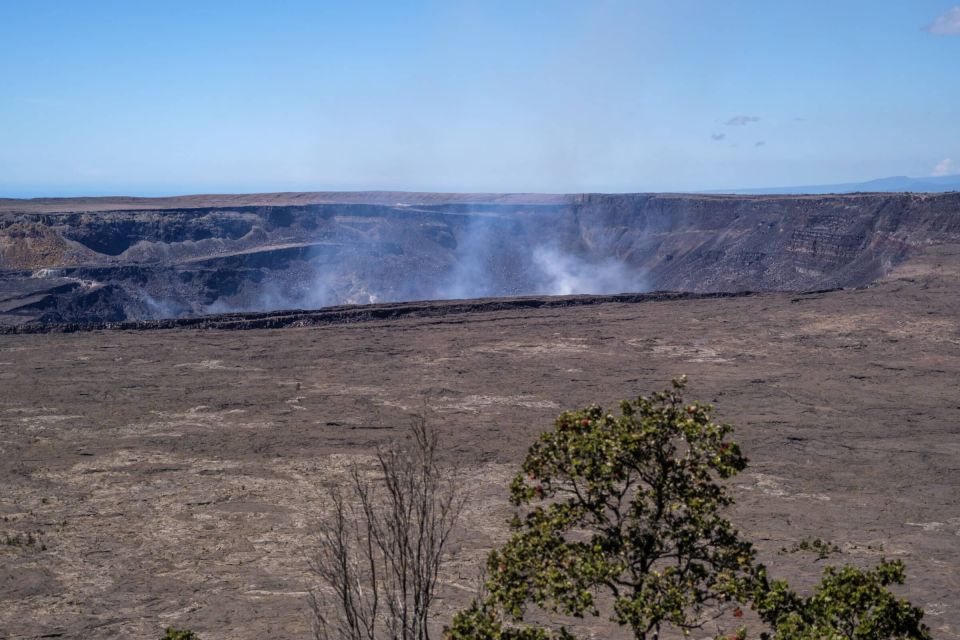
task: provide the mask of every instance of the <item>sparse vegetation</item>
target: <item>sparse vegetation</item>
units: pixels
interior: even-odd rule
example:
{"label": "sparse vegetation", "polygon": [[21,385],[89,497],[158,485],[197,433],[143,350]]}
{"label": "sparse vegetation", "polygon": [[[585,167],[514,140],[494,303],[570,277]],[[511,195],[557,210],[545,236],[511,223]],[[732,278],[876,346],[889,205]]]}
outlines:
{"label": "sparse vegetation", "polygon": [[39,532],[27,532],[26,534],[19,532],[12,534],[6,532],[0,540],[5,545],[10,546],[27,548],[39,551],[45,551],[47,548],[42,539],[42,534]]}
{"label": "sparse vegetation", "polygon": [[310,565],[321,584],[311,594],[315,638],[319,640],[429,640],[428,618],[434,599],[447,543],[465,503],[451,469],[441,465],[438,459],[438,434],[417,416],[408,442],[379,450],[375,474],[371,478],[355,465],[351,467],[347,493],[333,487],[329,495],[333,511],[321,526],[320,547]]}
{"label": "sparse vegetation", "polygon": [[779,553],[783,555],[801,552],[806,552],[815,553],[819,559],[827,559],[830,555],[841,553],[840,547],[834,543],[820,538],[804,538],[790,547],[782,547]]}

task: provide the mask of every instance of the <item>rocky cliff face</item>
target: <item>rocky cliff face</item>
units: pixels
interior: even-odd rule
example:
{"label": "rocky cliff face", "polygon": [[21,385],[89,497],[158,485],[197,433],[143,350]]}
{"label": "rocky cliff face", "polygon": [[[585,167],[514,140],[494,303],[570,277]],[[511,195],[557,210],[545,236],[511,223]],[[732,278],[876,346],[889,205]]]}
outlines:
{"label": "rocky cliff face", "polygon": [[861,194],[838,196],[794,196],[577,195],[573,196],[380,194],[274,194],[265,196],[197,197],[164,200],[0,201],[0,318],[4,323],[86,321],[178,317],[230,311],[258,311],[399,300],[662,290],[701,292],[760,290],[799,290],[866,285],[927,244],[960,239],[960,194]]}

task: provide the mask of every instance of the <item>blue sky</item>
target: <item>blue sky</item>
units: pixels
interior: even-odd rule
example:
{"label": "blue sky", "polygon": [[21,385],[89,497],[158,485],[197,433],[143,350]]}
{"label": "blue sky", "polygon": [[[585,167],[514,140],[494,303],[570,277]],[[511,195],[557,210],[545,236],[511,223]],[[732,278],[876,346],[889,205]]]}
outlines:
{"label": "blue sky", "polygon": [[960,7],[955,0],[849,0],[774,2],[769,0],[579,1],[548,0],[401,2],[104,1],[0,0],[0,196],[205,193],[298,190],[389,189],[448,191],[663,191],[848,182],[892,175],[919,176],[960,172]]}

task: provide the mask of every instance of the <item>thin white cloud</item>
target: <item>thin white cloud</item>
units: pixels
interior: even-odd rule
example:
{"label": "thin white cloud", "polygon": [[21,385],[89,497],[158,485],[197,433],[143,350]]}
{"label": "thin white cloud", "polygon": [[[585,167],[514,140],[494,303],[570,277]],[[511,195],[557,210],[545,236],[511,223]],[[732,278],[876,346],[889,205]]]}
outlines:
{"label": "thin white cloud", "polygon": [[924,29],[929,33],[936,35],[960,35],[960,5],[952,8],[942,15],[938,17],[929,25]]}
{"label": "thin white cloud", "polygon": [[758,122],[761,118],[756,116],[742,115],[738,115],[728,119],[726,122],[726,125],[731,126],[744,126],[748,124]]}
{"label": "thin white cloud", "polygon": [[938,177],[956,175],[960,174],[960,164],[949,158],[945,158],[936,165],[932,174],[934,177]]}

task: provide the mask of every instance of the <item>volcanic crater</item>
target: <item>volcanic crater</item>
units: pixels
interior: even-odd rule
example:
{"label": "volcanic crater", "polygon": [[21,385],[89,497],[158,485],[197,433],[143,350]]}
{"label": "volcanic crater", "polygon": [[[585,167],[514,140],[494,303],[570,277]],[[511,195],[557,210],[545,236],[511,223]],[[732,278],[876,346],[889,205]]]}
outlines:
{"label": "volcanic crater", "polygon": [[[859,194],[836,196],[583,195],[351,193],[0,201],[0,536],[34,535],[35,545],[0,545],[0,637],[155,637],[167,626],[195,629],[205,640],[309,637],[307,591],[313,583],[305,558],[315,544],[316,522],[327,510],[326,487],[382,443],[403,433],[410,414],[423,413],[442,432],[444,455],[472,493],[435,612],[438,629],[468,599],[485,553],[507,536],[506,486],[524,452],[560,410],[650,393],[686,373],[691,397],[716,404],[717,417],[732,424],[751,465],[730,484],[737,502],[729,517],[754,541],[772,573],[809,586],[828,562],[868,565],[883,557],[904,559],[909,580],[900,592],[925,609],[935,637],[960,639],[960,194]],[[827,560],[781,551],[814,536],[834,542],[841,551]],[[602,620],[585,619],[571,629],[585,637],[617,637]]]}

